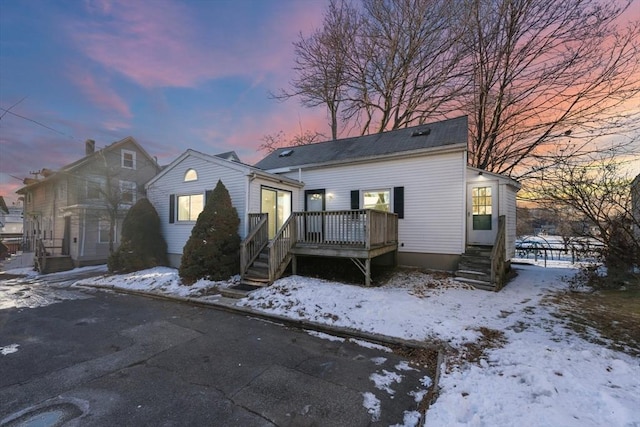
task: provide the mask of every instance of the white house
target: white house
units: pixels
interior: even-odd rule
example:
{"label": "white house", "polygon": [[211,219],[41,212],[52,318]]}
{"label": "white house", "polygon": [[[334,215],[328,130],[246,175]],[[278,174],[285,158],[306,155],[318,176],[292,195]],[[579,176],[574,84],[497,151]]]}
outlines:
{"label": "white house", "polygon": [[[351,258],[370,282],[370,261],[388,253],[397,264],[452,271],[457,270],[475,284],[499,282],[503,272],[496,273],[497,264],[502,271],[514,254],[516,231],[516,195],[520,185],[509,178],[467,166],[468,125],[466,116],[453,119],[376,134],[300,146],[277,149],[252,167],[241,163],[188,150],[146,185],[148,196],[160,214],[173,265],[179,262],[181,252],[204,201],[206,190],[213,189],[219,178],[226,185],[241,218],[240,235],[249,239],[243,247],[245,257],[243,270],[256,272],[260,257],[264,258],[264,281],[272,281],[291,261],[295,272],[297,256],[307,255]],[[254,242],[259,226],[268,227],[269,241]],[[476,266],[486,262],[477,258],[486,252],[487,272]],[[269,213],[260,226],[260,219],[250,214]]]}
{"label": "white house", "polygon": [[162,233],[168,245],[168,256],[171,267],[179,267],[183,249],[200,212],[206,203],[207,194],[214,189],[220,179],[229,192],[233,205],[237,209],[240,219],[239,233],[242,239],[248,234],[248,212],[269,212],[271,234],[275,235],[275,229],[283,224],[293,210],[299,210],[299,192],[303,185],[295,180],[272,174],[240,162],[234,152],[211,155],[188,149],[146,184],[147,197],[157,210],[162,224]]}
{"label": "white house", "polygon": [[507,222],[506,258],[511,259],[515,249],[516,226],[515,222],[516,194],[520,185],[511,179],[467,166],[467,148],[468,128],[466,116],[455,119],[382,133],[277,150],[256,164],[256,167],[278,174],[301,180],[305,186],[299,203],[307,209],[337,210],[376,207],[398,213],[398,260],[400,264],[454,271],[467,245],[493,245],[498,227],[498,217],[505,214]]}

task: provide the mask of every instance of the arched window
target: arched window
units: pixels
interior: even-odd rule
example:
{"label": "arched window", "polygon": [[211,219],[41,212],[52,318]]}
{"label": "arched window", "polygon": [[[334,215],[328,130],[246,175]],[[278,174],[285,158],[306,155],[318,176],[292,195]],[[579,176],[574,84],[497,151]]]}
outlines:
{"label": "arched window", "polygon": [[185,174],[184,179],[185,182],[192,181],[194,181],[198,179],[197,172],[193,169],[188,169]]}

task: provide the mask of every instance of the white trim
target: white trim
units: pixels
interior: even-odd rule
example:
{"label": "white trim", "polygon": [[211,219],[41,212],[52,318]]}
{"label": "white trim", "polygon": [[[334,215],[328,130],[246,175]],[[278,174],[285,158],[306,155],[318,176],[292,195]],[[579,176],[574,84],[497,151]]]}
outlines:
{"label": "white trim", "polygon": [[194,157],[207,162],[212,163],[238,171],[245,173],[246,175],[253,174],[272,181],[302,187],[304,184],[283,176],[276,175],[254,167],[233,161],[205,154],[191,149],[188,149],[179,156],[166,167],[158,174],[151,179],[145,186],[147,189],[166,174],[176,167],[188,157]]}

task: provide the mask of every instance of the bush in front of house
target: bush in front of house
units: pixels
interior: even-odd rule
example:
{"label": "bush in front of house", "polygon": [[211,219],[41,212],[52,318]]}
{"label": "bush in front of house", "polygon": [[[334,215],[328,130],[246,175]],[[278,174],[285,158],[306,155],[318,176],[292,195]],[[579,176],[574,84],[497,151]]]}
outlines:
{"label": "bush in front of house", "polygon": [[160,266],[167,265],[167,245],[161,233],[160,220],[157,212],[147,198],[141,198],[127,213],[123,222],[121,237],[121,243],[117,250],[110,255],[108,261],[108,268],[110,272],[125,273]]}
{"label": "bush in front of house", "polygon": [[192,230],[191,235],[184,248],[179,273],[183,283],[190,284],[202,278],[210,280],[226,280],[239,272],[240,237],[238,231],[240,220],[236,208],[232,206],[231,198],[226,188],[222,182],[218,182]]}

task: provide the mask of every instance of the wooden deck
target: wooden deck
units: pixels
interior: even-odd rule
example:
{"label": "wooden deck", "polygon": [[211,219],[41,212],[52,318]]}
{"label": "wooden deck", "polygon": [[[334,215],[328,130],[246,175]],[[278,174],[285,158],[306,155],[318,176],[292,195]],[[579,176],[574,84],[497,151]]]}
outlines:
{"label": "wooden deck", "polygon": [[265,278],[270,283],[280,277],[291,261],[294,274],[296,273],[296,256],[315,256],[351,259],[364,275],[367,287],[371,282],[371,259],[387,253],[397,251],[398,245],[398,223],[396,214],[368,209],[358,210],[306,212],[296,212],[292,214],[274,238],[269,241],[265,238],[266,214],[250,214],[251,231],[242,244],[241,274],[243,278],[260,254],[268,250],[268,273]]}

